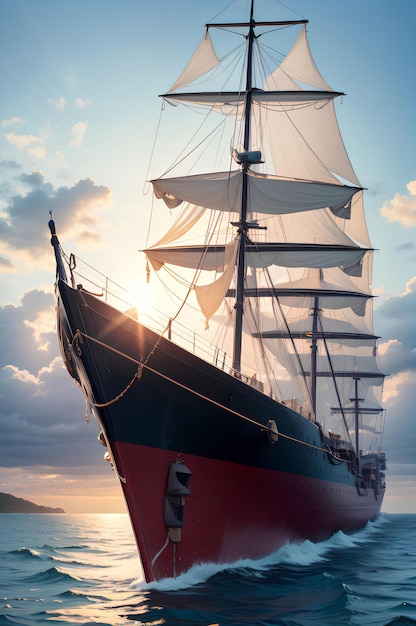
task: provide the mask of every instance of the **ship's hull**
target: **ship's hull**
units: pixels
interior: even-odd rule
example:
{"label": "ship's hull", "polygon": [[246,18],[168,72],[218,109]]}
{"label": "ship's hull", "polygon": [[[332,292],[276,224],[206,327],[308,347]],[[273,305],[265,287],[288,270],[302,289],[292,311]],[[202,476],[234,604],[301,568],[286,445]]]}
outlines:
{"label": "ship's hull", "polygon": [[[123,490],[147,581],[175,576],[202,562],[227,563],[243,558],[257,558],[270,554],[286,541],[326,539],[337,530],[352,531],[375,519],[380,510],[383,492],[379,487],[364,489],[346,463],[336,458],[326,449],[321,430],[317,425],[238,379],[204,361],[85,292],[73,289],[58,281],[58,325],[62,353],[70,373],[79,381],[97,416]],[[269,426],[275,422],[279,434],[277,440]]]}

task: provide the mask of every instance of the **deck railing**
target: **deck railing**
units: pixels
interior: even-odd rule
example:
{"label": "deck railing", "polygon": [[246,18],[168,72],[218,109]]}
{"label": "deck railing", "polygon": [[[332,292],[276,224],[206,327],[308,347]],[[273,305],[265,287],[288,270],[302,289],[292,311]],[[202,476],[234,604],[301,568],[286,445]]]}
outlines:
{"label": "deck railing", "polygon": [[[221,369],[232,372],[232,357],[177,320],[172,320],[164,313],[153,307],[149,307],[145,312],[141,312],[134,303],[134,296],[117,283],[88,264],[71,256],[70,270],[73,287],[81,286],[86,291],[102,299],[110,305],[137,320],[144,325],[176,343],[190,352]],[[241,377],[248,381],[250,377]]]}

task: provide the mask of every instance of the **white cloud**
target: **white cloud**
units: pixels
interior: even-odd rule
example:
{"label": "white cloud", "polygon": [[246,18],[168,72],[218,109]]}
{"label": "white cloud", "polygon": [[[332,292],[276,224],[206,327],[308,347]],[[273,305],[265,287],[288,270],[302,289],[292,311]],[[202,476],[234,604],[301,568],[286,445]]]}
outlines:
{"label": "white cloud", "polygon": [[413,277],[407,281],[405,290],[403,294],[402,293],[400,297],[404,297],[415,291],[416,291],[416,276]]}
{"label": "white cloud", "polygon": [[415,180],[408,183],[407,188],[408,189],[410,194],[416,196],[416,180]]}
{"label": "white cloud", "polygon": [[6,119],[2,121],[2,127],[12,126],[13,125],[22,124],[26,122],[27,121],[19,116],[14,116],[11,118],[6,120]]}
{"label": "white cloud", "polygon": [[80,121],[73,125],[70,131],[74,138],[70,140],[70,143],[74,148],[79,149],[81,146],[85,135],[88,128],[88,121]]}
{"label": "white cloud", "polygon": [[32,332],[33,339],[35,340],[38,350],[48,350],[50,347],[50,338],[54,333],[56,318],[55,312],[50,309],[45,309],[43,308],[34,315],[32,315],[32,319],[28,319],[23,322],[25,327],[29,328]]}
{"label": "white cloud", "polygon": [[407,344],[396,339],[393,339],[379,344],[378,352],[383,364],[383,368],[389,375],[402,374],[407,372],[416,370],[416,349]]}
{"label": "white cloud", "polygon": [[373,289],[373,295],[381,296],[382,295],[386,293],[386,289],[384,286],[380,286],[378,287]]}
{"label": "white cloud", "polygon": [[[400,388],[404,385],[409,383],[411,374],[408,372],[403,372],[391,377],[387,377],[384,384],[383,393],[383,400],[386,407],[388,408],[390,407],[394,409],[394,404],[398,398],[400,392]],[[399,343],[397,342],[391,342],[394,343]]]}
{"label": "white cloud", "polygon": [[92,100],[91,99],[87,99],[77,98],[74,102],[75,106],[80,109],[83,109],[92,104]]}
{"label": "white cloud", "polygon": [[403,293],[385,299],[375,311],[377,318],[375,326],[385,342],[379,345],[379,353],[382,358],[384,369],[392,375],[403,371],[416,370],[416,327],[414,321],[414,313],[416,306],[416,277],[412,277],[407,283]]}
{"label": "white cloud", "polygon": [[403,227],[408,228],[416,227],[416,180],[415,180],[408,183],[406,187],[410,195],[405,195],[398,193],[388,202],[384,203],[380,210],[381,215],[389,222],[399,222]]}
{"label": "white cloud", "polygon": [[48,99],[47,102],[53,106],[56,110],[64,110],[67,104],[66,98],[62,96],[56,99]]}
{"label": "white cloud", "polygon": [[20,151],[35,143],[41,143],[42,141],[40,137],[32,134],[28,134],[24,135],[11,132],[9,133],[5,133],[4,136],[7,142],[14,147]]}
{"label": "white cloud", "polygon": [[32,374],[26,369],[20,370],[16,367],[12,365],[6,365],[5,368],[9,368],[13,372],[12,377],[24,383],[31,383],[36,386],[42,384],[38,377]]}
{"label": "white cloud", "polygon": [[37,159],[44,159],[46,155],[46,150],[44,147],[38,146],[37,147],[29,148],[27,153]]}

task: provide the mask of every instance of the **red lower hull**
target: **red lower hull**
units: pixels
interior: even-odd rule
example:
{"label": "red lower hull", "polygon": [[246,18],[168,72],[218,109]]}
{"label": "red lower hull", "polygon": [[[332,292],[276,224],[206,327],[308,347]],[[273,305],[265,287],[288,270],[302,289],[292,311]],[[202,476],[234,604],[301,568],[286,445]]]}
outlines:
{"label": "red lower hull", "polygon": [[339,530],[350,531],[361,527],[378,515],[381,503],[372,490],[361,496],[356,487],[313,478],[246,466],[184,454],[183,460],[192,472],[191,495],[186,497],[184,526],[181,530],[181,539],[176,543],[167,540],[168,532],[164,523],[164,500],[169,464],[175,461],[175,455],[168,451],[118,442],[114,446],[113,454],[122,483],[143,565],[145,576],[147,581],[180,575],[197,562],[231,563],[243,558],[259,558],[272,553],[285,542],[307,539],[324,540]]}

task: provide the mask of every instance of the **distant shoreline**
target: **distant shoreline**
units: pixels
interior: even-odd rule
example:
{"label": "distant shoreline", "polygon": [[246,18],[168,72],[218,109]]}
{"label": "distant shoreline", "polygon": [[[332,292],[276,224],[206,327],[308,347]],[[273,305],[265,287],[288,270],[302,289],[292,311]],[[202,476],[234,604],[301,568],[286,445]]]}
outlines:
{"label": "distant shoreline", "polygon": [[18,498],[10,494],[0,492],[0,513],[37,513],[60,514],[65,514],[65,511],[61,508],[57,508],[42,506],[21,498]]}

